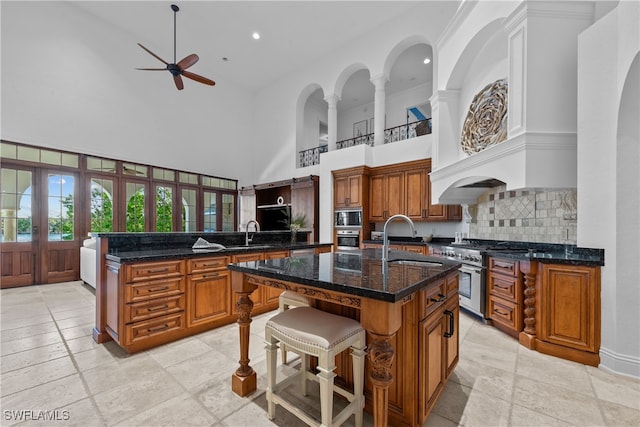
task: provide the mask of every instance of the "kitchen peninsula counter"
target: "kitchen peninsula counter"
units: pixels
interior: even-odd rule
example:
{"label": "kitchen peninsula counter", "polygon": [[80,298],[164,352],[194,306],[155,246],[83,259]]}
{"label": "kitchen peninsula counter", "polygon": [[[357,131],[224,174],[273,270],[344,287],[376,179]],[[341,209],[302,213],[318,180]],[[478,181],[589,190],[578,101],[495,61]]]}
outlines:
{"label": "kitchen peninsula counter", "polygon": [[[235,263],[228,266],[232,273],[232,288],[238,297],[241,365],[232,377],[232,390],[241,396],[246,396],[256,390],[256,374],[249,364],[248,354],[252,308],[252,292],[259,286],[295,291],[310,298],[316,308],[357,319],[367,331],[368,373],[365,377],[366,408],[374,413],[375,426],[397,425],[418,426],[423,424],[438,398],[458,360],[458,269],[461,263],[400,251],[391,251],[388,263],[381,262],[381,249],[367,249],[360,251],[354,251],[295,256],[289,258]],[[347,387],[351,386],[349,377],[350,363],[348,358],[338,358],[337,383]]]}

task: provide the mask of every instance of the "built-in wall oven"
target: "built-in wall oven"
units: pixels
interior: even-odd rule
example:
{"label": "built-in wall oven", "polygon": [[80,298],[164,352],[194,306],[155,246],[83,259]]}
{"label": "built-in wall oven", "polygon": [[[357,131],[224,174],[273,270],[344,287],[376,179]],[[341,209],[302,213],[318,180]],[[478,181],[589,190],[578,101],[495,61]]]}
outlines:
{"label": "built-in wall oven", "polygon": [[338,250],[356,250],[360,249],[361,237],[361,229],[337,229],[336,232],[336,245]]}

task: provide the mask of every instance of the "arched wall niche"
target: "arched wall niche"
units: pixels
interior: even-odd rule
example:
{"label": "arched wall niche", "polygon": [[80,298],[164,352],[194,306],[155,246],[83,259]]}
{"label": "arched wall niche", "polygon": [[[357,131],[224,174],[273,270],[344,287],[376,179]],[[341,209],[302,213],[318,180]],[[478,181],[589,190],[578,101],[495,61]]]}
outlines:
{"label": "arched wall niche", "polygon": [[311,83],[304,87],[301,91],[296,101],[296,167],[298,160],[297,152],[318,146],[318,139],[317,134],[319,121],[327,122],[327,104],[324,100],[324,90],[318,83]]}
{"label": "arched wall niche", "polygon": [[334,94],[341,98],[345,85],[351,76],[360,70],[370,68],[361,63],[355,63],[346,67],[339,75],[336,80],[333,92],[326,95],[330,95]]}
{"label": "arched wall niche", "polygon": [[[399,56],[407,49],[418,44],[424,44],[432,46],[432,44],[427,38],[421,35],[415,35],[406,38],[396,44],[390,51],[385,60],[382,71],[382,75],[388,79],[389,79],[392,68]],[[378,75],[374,72],[371,77],[377,77]],[[435,56],[435,48],[432,47],[434,58]]]}

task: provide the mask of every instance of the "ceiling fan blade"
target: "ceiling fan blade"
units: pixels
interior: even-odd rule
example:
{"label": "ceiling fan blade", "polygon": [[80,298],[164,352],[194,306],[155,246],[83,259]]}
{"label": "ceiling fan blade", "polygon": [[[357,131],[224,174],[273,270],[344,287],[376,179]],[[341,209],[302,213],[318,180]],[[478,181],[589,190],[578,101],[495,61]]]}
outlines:
{"label": "ceiling fan blade", "polygon": [[167,71],[167,68],[134,68],[137,70],[157,71]]}
{"label": "ceiling fan blade", "polygon": [[166,65],[168,65],[168,63],[157,55],[139,43],[137,43],[138,45],[154,57]]}
{"label": "ceiling fan blade", "polygon": [[181,70],[185,70],[192,66],[193,65],[198,62],[199,58],[197,54],[191,54],[184,58],[176,64]]}
{"label": "ceiling fan blade", "polygon": [[182,74],[183,75],[188,78],[193,80],[207,85],[214,86],[215,82],[214,81],[194,73],[186,71],[183,71]]}
{"label": "ceiling fan blade", "polygon": [[174,81],[176,86],[178,90],[183,90],[184,87],[182,79],[180,75],[174,75]]}

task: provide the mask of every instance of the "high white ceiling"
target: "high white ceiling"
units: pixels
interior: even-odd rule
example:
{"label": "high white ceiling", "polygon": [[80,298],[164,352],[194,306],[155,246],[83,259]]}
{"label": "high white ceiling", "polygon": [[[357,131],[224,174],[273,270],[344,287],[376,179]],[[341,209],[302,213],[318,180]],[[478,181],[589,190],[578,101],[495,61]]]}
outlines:
{"label": "high white ceiling", "polygon": [[[181,8],[177,15],[177,61],[192,53],[197,53],[201,60],[189,70],[215,80],[221,76],[240,86],[252,91],[262,87],[330,52],[334,49],[381,26],[393,18],[407,13],[418,4],[414,1],[83,1],[70,4],[95,16],[117,29],[126,32],[166,61],[173,62],[173,12],[169,5],[176,4]],[[131,67],[154,67],[163,65],[140,48],[139,62]],[[251,37],[254,31],[261,33],[261,39],[256,41]]]}

